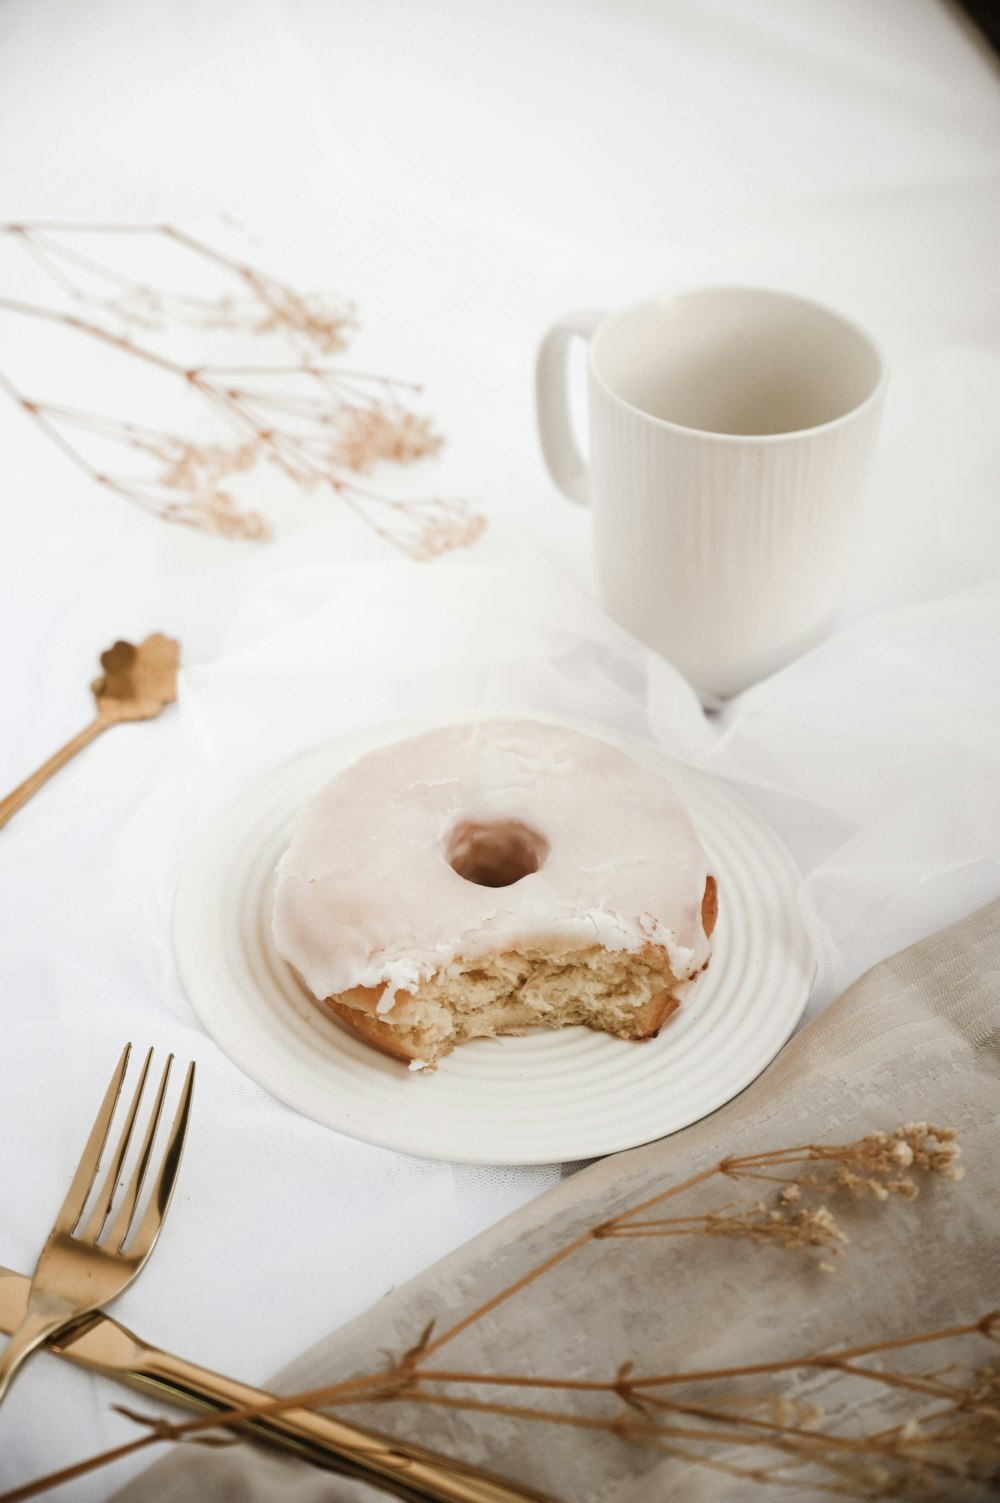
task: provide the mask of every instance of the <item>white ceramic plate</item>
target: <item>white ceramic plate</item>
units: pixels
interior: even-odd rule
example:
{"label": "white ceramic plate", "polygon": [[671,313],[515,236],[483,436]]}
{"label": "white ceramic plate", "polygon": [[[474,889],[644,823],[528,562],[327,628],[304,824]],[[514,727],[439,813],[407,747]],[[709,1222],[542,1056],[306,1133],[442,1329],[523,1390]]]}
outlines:
{"label": "white ceramic plate", "polygon": [[276,951],[270,934],[273,875],[294,815],[325,781],[365,752],[442,723],[429,720],[380,726],[314,747],[277,766],[217,815],[198,838],[184,869],[175,900],[173,938],[183,988],[207,1030],[237,1066],[281,1100],[326,1125],[376,1145],[422,1156],[477,1163],[543,1163],[596,1157],[651,1141],[691,1124],[733,1098],[763,1070],[789,1038],[806,1004],[814,973],[814,954],[796,907],[797,871],[778,837],[746,804],[717,781],[676,765],[654,744],[580,723],[574,727],[616,744],[640,762],[667,775],[679,790],[719,877],[720,910],[711,964],[656,1040],[633,1044],[579,1027],[464,1044],[431,1073],[414,1072],[369,1047],[320,1008]]}

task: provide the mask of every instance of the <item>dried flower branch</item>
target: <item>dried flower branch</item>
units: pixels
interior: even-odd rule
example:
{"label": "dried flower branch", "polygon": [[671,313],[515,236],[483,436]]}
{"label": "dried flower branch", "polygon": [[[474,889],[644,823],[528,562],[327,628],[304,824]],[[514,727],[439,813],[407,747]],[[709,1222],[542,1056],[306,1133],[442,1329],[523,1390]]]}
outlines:
{"label": "dried flower branch", "polygon": [[847,1189],[855,1197],[870,1194],[883,1201],[891,1194],[916,1195],[917,1187],[911,1176],[912,1172],[939,1175],[957,1182],[965,1172],[959,1163],[960,1151],[953,1129],[917,1121],[900,1127],[890,1134],[875,1130],[853,1143],[842,1145],[810,1145],[805,1149],[791,1149],[778,1153],[750,1156],[729,1162],[725,1171],[734,1178],[767,1177],[771,1168],[808,1161],[823,1164],[825,1170],[797,1178],[797,1184],[815,1186],[829,1193]]}
{"label": "dried flower branch", "polygon": [[[223,1415],[212,1415],[176,1424],[121,1408],[147,1432],[125,1446],[2,1495],[0,1503],[18,1503],[109,1461],[165,1442],[228,1443],[240,1437],[219,1437],[218,1426],[294,1408],[397,1401],[601,1432],[746,1480],[792,1486],[783,1472],[795,1468],[794,1486],[805,1487],[804,1469],[810,1466],[809,1490],[856,1498],[906,1497],[916,1487],[921,1497],[947,1500],[954,1479],[990,1480],[1000,1459],[1000,1363],[970,1365],[966,1376],[948,1386],[912,1384],[915,1394],[942,1392],[946,1402],[889,1426],[842,1433],[824,1427],[828,1416],[820,1404],[778,1391],[717,1391],[718,1384],[813,1369],[849,1378],[860,1375],[856,1361],[961,1338],[997,1342],[1000,1317],[995,1311],[976,1322],[854,1348],[794,1357],[783,1362],[636,1377],[625,1363],[612,1380],[576,1380],[468,1372],[414,1371],[428,1345],[428,1328],[392,1370],[293,1395]],[[630,1413],[586,1414],[573,1410],[428,1390],[428,1384],[550,1389],[571,1395],[581,1390],[619,1400]],[[717,1455],[717,1449],[773,1451],[778,1459],[749,1467]],[[862,1374],[889,1392],[905,1374],[877,1366]],[[702,1400],[695,1391],[673,1399],[649,1390],[664,1387],[695,1389],[706,1384],[717,1390]],[[865,1412],[878,1420],[870,1404]]]}
{"label": "dried flower branch", "polygon": [[[219,1436],[219,1428],[288,1409],[368,1403],[411,1403],[603,1432],[696,1466],[767,1486],[874,1500],[911,1495],[947,1501],[958,1481],[991,1484],[1000,1474],[1000,1360],[983,1360],[978,1343],[1000,1344],[1000,1311],[960,1325],[775,1361],[711,1369],[642,1373],[626,1361],[608,1379],[469,1372],[432,1366],[430,1358],[461,1332],[584,1247],[622,1237],[701,1235],[735,1238],[784,1250],[838,1252],[847,1241],[826,1204],[803,1205],[803,1196],[868,1195],[880,1206],[896,1196],[909,1201],[917,1192],[915,1173],[960,1181],[959,1148],[953,1130],[917,1122],[840,1145],[810,1144],[727,1159],[592,1227],[454,1325],[438,1333],[431,1319],[409,1348],[380,1371],[239,1410],[174,1424],[124,1410],[148,1432],[127,1445],[3,1495],[0,1503],[18,1503],[115,1458],[166,1442],[199,1442]],[[651,1209],[714,1179],[774,1181],[776,1202],[729,1203],[687,1216],[649,1217]],[[935,1344],[971,1349],[943,1370],[913,1368],[913,1357]],[[502,1389],[563,1395],[567,1408],[487,1396]],[[824,1405],[793,1387],[805,1372],[824,1376]],[[607,1402],[608,1413],[581,1412],[572,1399],[584,1395]],[[863,1406],[850,1401],[849,1386],[861,1384],[874,1396]],[[864,1414],[864,1423],[837,1427],[835,1413]],[[880,1397],[893,1401],[890,1425],[877,1404]]]}
{"label": "dried flower branch", "polygon": [[[0,373],[0,388],[88,477],[156,517],[226,537],[259,540],[270,537],[270,525],[259,513],[242,508],[233,489],[239,478],[261,465],[272,465],[303,490],[327,489],[383,540],[414,558],[427,559],[476,542],[486,523],[464,499],[434,498],[407,501],[382,495],[356,483],[382,462],[403,466],[437,454],[443,441],[427,417],[407,405],[417,387],[374,374],[318,364],[315,357],[343,352],[357,328],[355,305],[337,297],[303,292],[173,226],[0,224],[0,233],[27,255],[71,305],[67,309],[0,296],[0,310],[60,326],[172,377],[194,392],[221,427],[220,439],[204,442],[152,427],[26,395],[9,376]],[[80,234],[149,237],[176,246],[238,287],[210,296],[157,287],[121,271],[74,243]],[[137,332],[154,333],[175,323],[283,338],[299,356],[297,363],[219,367],[181,362],[138,340]],[[94,446],[125,461],[96,462]]]}
{"label": "dried flower branch", "polygon": [[[609,1237],[637,1238],[701,1234],[742,1239],[760,1245],[768,1245],[795,1251],[822,1249],[832,1256],[839,1256],[849,1240],[838,1225],[831,1211],[825,1206],[790,1209],[783,1203],[770,1208],[761,1200],[751,1206],[710,1212],[690,1217],[659,1219],[613,1227],[604,1234]],[[833,1271],[833,1264],[821,1260],[818,1265],[823,1271]]]}
{"label": "dried flower branch", "polygon": [[[940,1176],[956,1182],[964,1175],[954,1131],[922,1122],[898,1127],[891,1136],[877,1130],[848,1145],[809,1145],[722,1161],[716,1171],[731,1180],[763,1180],[783,1186],[774,1205],[760,1200],[717,1207],[697,1215],[635,1219],[668,1196],[656,1197],[642,1207],[621,1214],[598,1229],[598,1237],[656,1237],[701,1234],[730,1237],[795,1251],[821,1250],[827,1256],[816,1264],[822,1271],[833,1272],[834,1264],[827,1259],[840,1257],[849,1241],[830,1207],[819,1197],[848,1193],[854,1200],[868,1196],[883,1204],[895,1195],[910,1200],[919,1193],[914,1173]],[[819,1170],[802,1169],[813,1162],[823,1165]],[[803,1204],[803,1193],[820,1203]]]}

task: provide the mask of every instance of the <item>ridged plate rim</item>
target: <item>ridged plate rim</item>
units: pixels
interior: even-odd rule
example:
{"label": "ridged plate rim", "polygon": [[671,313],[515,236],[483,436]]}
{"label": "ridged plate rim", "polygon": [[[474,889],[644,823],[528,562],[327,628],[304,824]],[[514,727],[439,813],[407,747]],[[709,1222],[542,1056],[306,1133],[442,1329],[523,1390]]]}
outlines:
{"label": "ridged plate rim", "polygon": [[720,878],[720,914],[711,964],[657,1040],[635,1045],[579,1028],[474,1042],[454,1051],[432,1075],[414,1072],[374,1051],[321,1009],[275,950],[269,934],[273,870],[296,811],[326,780],[368,751],[445,724],[486,717],[456,714],[388,722],[321,742],[277,764],[216,813],[192,845],[177,887],[171,930],[181,984],[203,1026],[238,1068],[284,1103],[329,1127],[376,1146],[423,1157],[478,1164],[535,1164],[595,1158],[661,1138],[699,1120],[734,1098],[764,1070],[790,1037],[807,1003],[815,973],[815,953],[797,907],[798,871],[779,837],[745,800],[715,778],[676,763],[655,743],[611,727],[558,716],[528,716],[598,736],[669,779],[682,797]]}

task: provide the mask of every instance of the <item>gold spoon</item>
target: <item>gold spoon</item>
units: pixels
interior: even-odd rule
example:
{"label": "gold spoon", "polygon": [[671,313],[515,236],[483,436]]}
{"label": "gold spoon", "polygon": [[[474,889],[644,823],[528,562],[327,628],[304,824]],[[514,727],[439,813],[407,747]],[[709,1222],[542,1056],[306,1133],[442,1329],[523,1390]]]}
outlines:
{"label": "gold spoon", "polygon": [[97,707],[95,719],[5,798],[0,801],[0,828],[31,798],[46,781],[84,747],[110,726],[125,722],[156,718],[167,704],[175,700],[180,646],[174,639],[154,633],[138,646],[120,640],[101,655],[102,675],[91,684]]}

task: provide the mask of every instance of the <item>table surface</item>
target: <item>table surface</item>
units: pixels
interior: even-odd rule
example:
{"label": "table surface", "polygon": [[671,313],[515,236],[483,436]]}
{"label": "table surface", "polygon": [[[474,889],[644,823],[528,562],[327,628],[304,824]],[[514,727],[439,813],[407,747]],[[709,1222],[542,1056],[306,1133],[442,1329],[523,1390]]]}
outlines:
{"label": "table surface", "polygon": [[[956,10],[921,0],[549,0],[537,5],[276,0],[91,0],[8,0],[0,13],[0,182],[18,219],[178,221],[212,231],[213,216],[229,210],[254,234],[253,257],[303,286],[333,287],[356,298],[363,312],[357,363],[420,381],[449,445],[419,481],[440,494],[466,494],[592,589],[587,518],[559,498],[543,472],[533,432],[531,361],[540,332],[567,308],[616,305],[662,289],[723,281],[780,286],[836,305],[876,332],[894,372],[861,557],[844,623],[929,621],[926,654],[967,608],[992,631],[1000,549],[996,399],[1000,392],[1000,291],[995,273],[1000,179],[1000,109],[995,60]],[[186,754],[178,714],[107,738],[65,772],[2,833],[0,1263],[29,1270],[124,1032],[200,1061],[199,1103],[173,1216],[149,1269],[118,1306],[122,1319],[192,1358],[254,1382],[476,1231],[557,1181],[560,1167],[490,1170],[421,1162],[353,1143],[295,1116],[239,1075],[196,1027],[171,974],[162,895],[140,842],[170,766]],[[217,540],[152,520],[95,487],[11,407],[3,409],[3,706],[0,788],[13,786],[87,719],[95,653],[113,640],[164,628],[181,638],[195,684],[234,683],[234,633],[282,623],[282,582],[310,570],[377,570],[386,547],[330,500],[276,488],[263,499],[279,534],[267,547]],[[136,1433],[110,1410],[114,1389],[41,1357],[26,1369],[0,1414],[0,1485],[15,1483]],[[5,315],[3,366],[34,387],[53,362],[36,329]],[[874,959],[949,913],[874,925],[856,959]],[[962,856],[972,874],[948,901],[961,912],[994,895],[996,867]],[[973,722],[954,725],[937,766],[946,770],[987,739]],[[66,1499],[103,1499],[128,1466],[69,1486]],[[90,352],[78,343],[58,356],[66,383],[88,380]],[[997,739],[980,763],[996,816]],[[25,273],[0,245],[5,287]]]}

